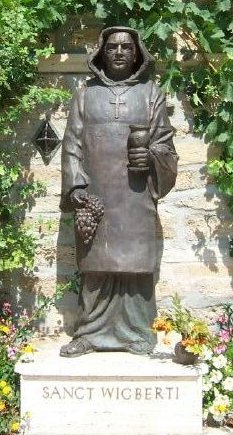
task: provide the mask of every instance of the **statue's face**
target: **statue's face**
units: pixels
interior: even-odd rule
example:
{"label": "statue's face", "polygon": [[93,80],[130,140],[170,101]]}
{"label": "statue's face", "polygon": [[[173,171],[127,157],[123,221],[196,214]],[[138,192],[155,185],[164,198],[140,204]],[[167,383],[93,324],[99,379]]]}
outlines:
{"label": "statue's face", "polygon": [[134,41],[132,37],[129,33],[125,32],[118,32],[110,35],[106,41],[104,48],[104,56],[105,72],[108,77],[114,80],[123,80],[127,78],[131,75],[136,58],[136,46]]}

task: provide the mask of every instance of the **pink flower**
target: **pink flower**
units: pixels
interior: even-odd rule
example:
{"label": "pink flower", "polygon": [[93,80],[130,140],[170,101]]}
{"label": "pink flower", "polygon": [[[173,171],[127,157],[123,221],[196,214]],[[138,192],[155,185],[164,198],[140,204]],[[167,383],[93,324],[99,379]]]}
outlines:
{"label": "pink flower", "polygon": [[11,308],[11,304],[8,302],[4,302],[6,303],[3,303],[2,311],[4,315],[9,316],[11,316],[12,313]]}
{"label": "pink flower", "polygon": [[15,359],[16,354],[17,352],[17,348],[15,347],[9,347],[7,350],[7,352],[8,358],[12,360]]}
{"label": "pink flower", "polygon": [[25,308],[20,315],[19,318],[18,323],[19,321],[19,325],[22,325],[29,320],[29,316],[27,311]]}
{"label": "pink flower", "polygon": [[227,347],[225,344],[221,344],[217,346],[216,346],[214,350],[214,352],[218,355],[224,353],[226,351]]}
{"label": "pink flower", "polygon": [[28,318],[29,317],[28,314],[27,309],[23,309],[22,316]]}
{"label": "pink flower", "polygon": [[17,329],[15,325],[11,325],[11,333],[14,334],[16,333]]}
{"label": "pink flower", "polygon": [[218,337],[219,337],[221,341],[225,342],[229,342],[231,337],[230,338],[230,334],[229,331],[225,330],[221,330],[220,332],[219,330]]}
{"label": "pink flower", "polygon": [[226,324],[228,320],[226,315],[224,314],[223,314],[219,316],[218,321],[218,322],[222,324]]}

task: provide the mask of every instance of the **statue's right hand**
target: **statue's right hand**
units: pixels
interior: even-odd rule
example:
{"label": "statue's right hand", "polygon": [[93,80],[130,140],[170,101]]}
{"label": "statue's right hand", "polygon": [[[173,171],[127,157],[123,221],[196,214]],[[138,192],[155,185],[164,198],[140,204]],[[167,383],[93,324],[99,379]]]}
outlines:
{"label": "statue's right hand", "polygon": [[70,196],[74,209],[77,209],[85,207],[86,203],[88,202],[89,194],[83,189],[75,189],[71,194]]}

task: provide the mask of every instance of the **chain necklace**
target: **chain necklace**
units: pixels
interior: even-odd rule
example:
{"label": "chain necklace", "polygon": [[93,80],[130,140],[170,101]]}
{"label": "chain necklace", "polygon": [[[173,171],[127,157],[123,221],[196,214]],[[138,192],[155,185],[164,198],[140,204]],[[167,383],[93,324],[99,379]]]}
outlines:
{"label": "chain necklace", "polygon": [[129,91],[130,87],[128,87],[121,92],[119,93],[115,92],[112,87],[109,87],[110,92],[116,97],[114,101],[113,100],[109,100],[109,103],[115,105],[115,119],[118,119],[119,117],[120,104],[121,105],[125,105],[126,103],[119,98],[128,91]]}

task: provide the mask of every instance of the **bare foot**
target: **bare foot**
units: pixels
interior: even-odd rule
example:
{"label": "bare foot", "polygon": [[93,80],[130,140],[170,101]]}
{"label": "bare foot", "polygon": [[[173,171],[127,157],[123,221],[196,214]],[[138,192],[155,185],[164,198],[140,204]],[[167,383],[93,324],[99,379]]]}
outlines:
{"label": "bare foot", "polygon": [[134,354],[141,355],[145,355],[152,354],[154,346],[153,345],[146,342],[132,342],[131,344],[130,342],[126,348],[126,352],[127,351]]}
{"label": "bare foot", "polygon": [[60,350],[60,356],[65,357],[71,358],[72,357],[76,357],[89,353],[94,352],[94,347],[84,338],[80,337],[71,341],[71,342],[66,345],[63,345]]}

